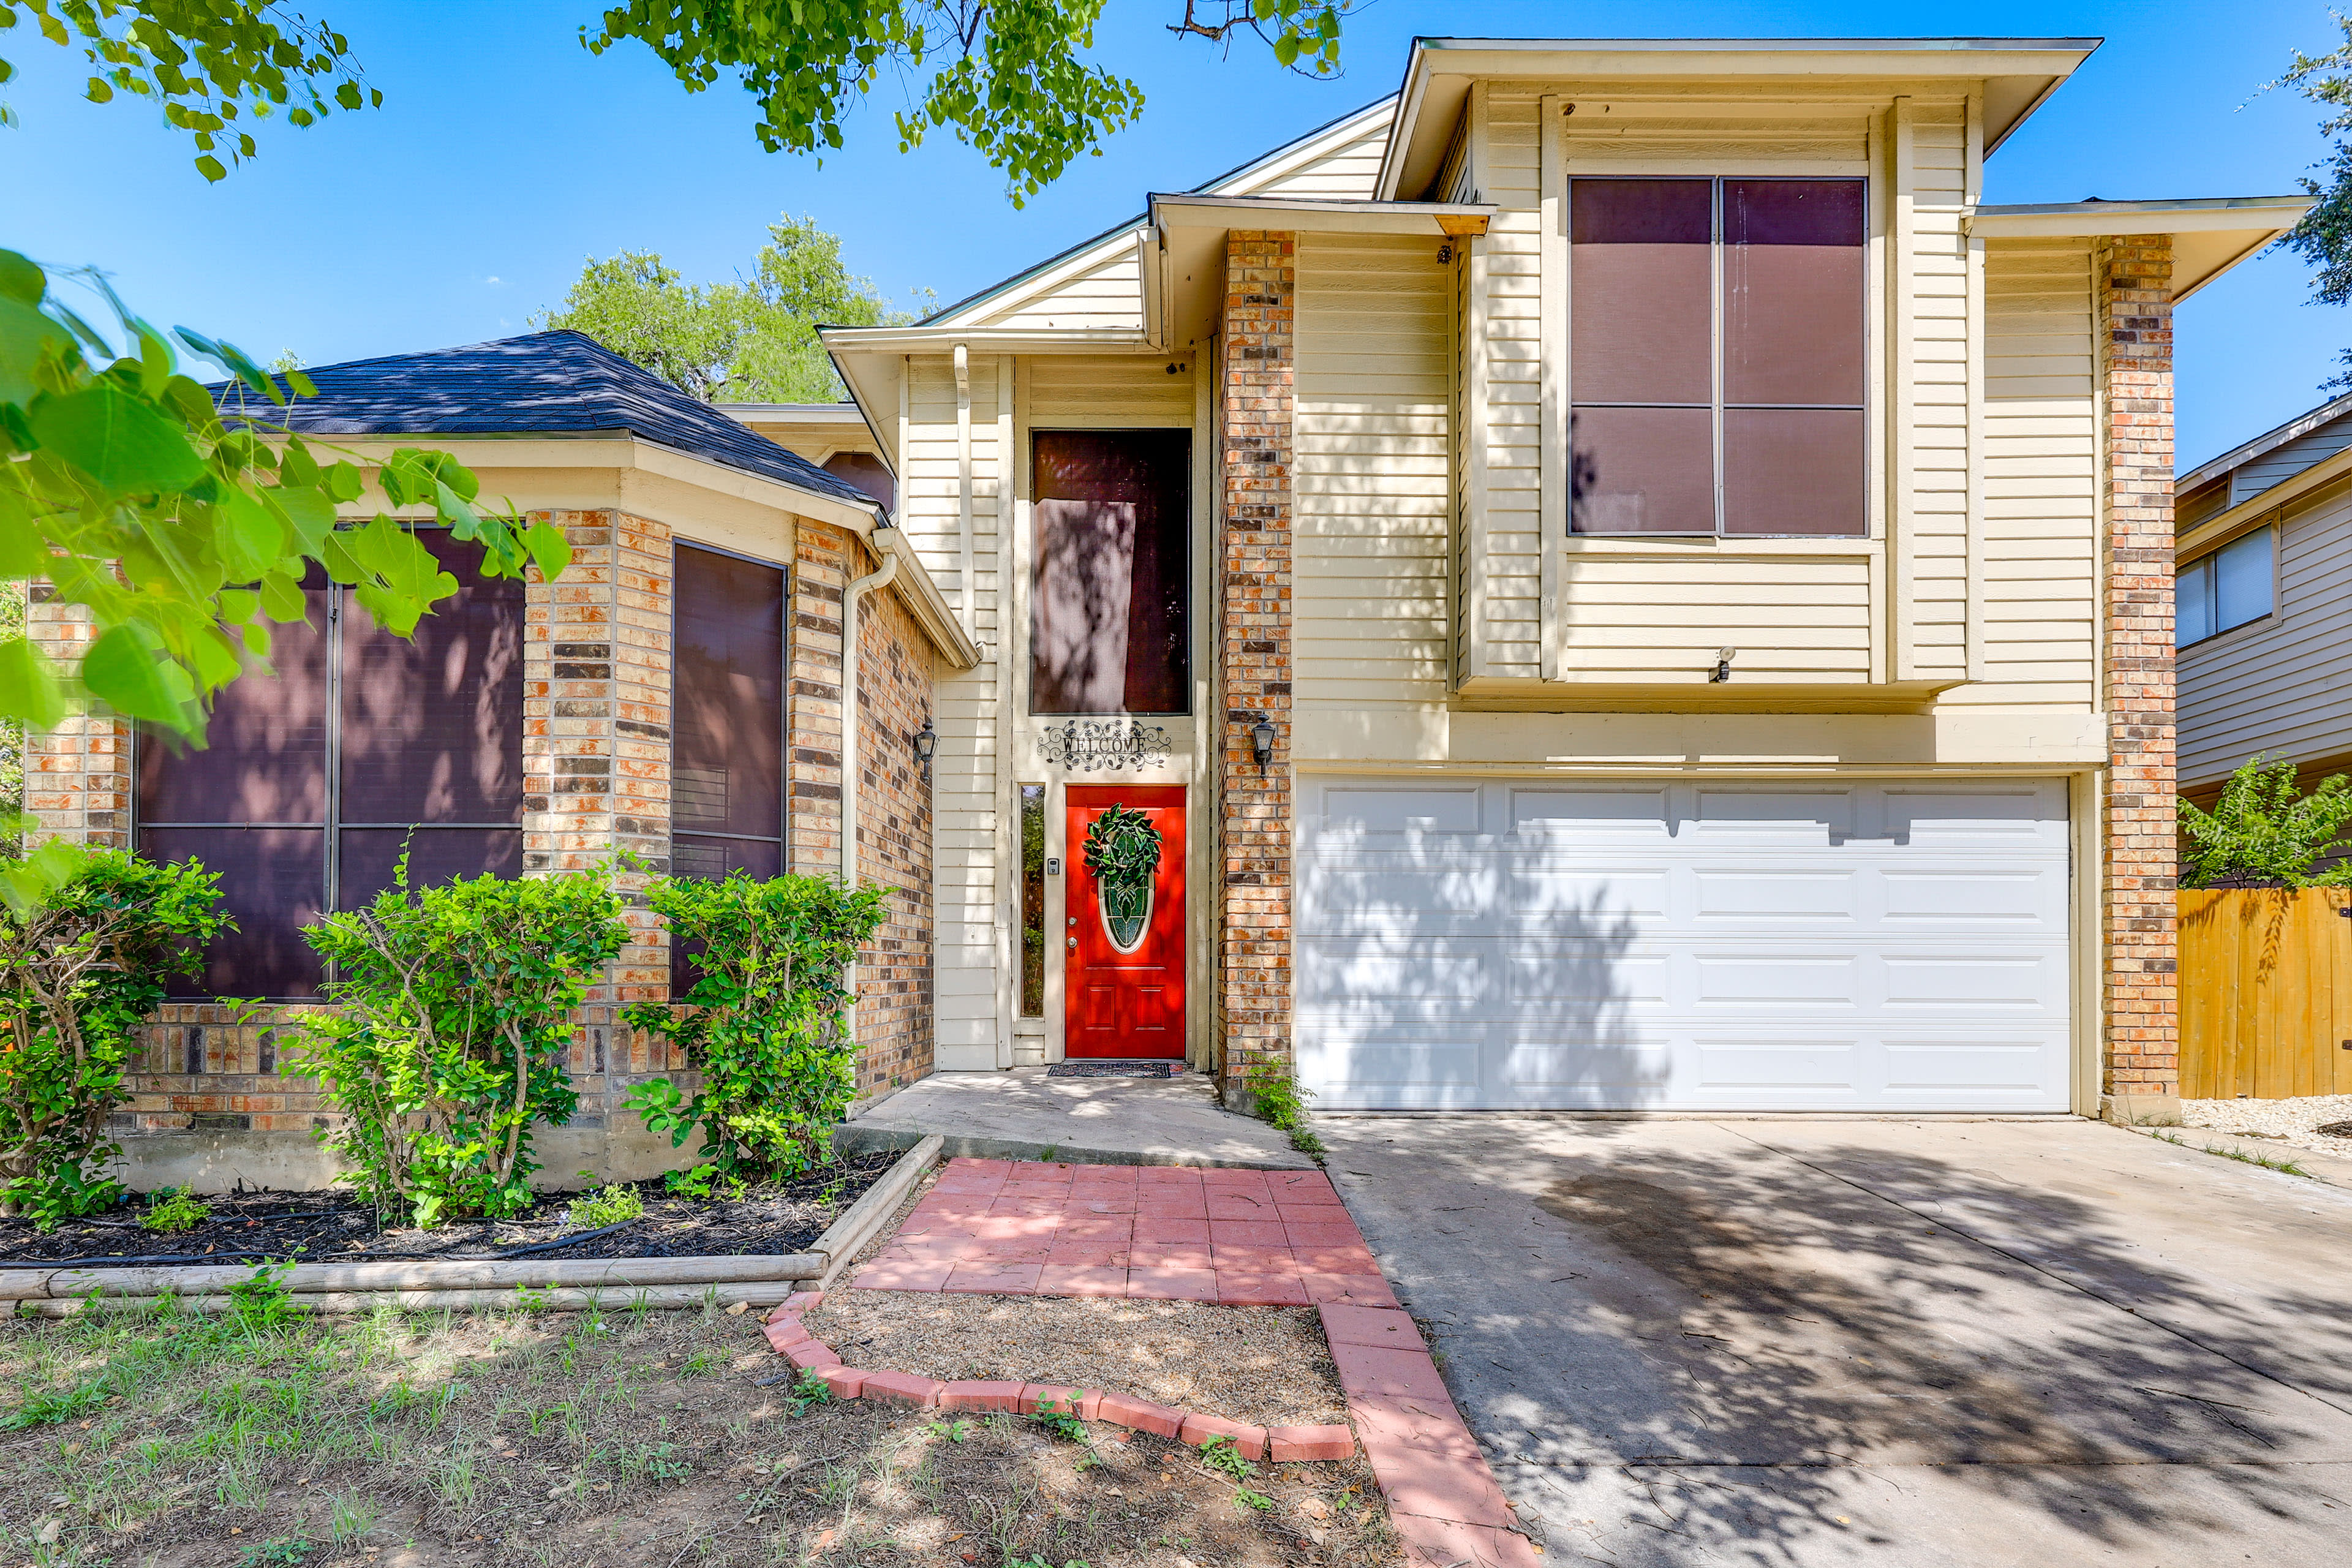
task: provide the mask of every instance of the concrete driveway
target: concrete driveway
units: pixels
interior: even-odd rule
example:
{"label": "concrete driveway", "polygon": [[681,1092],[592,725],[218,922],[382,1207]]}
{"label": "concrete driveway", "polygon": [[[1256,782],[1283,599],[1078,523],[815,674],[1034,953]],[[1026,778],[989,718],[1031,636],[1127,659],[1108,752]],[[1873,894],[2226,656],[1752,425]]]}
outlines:
{"label": "concrete driveway", "polygon": [[1321,1117],[1332,1175],[1405,1304],[1425,1322],[1456,1399],[1549,1564],[2132,1564],[2138,1568],[2344,1562],[2352,1552],[2352,1189],[2276,1174],[2094,1122],[1693,1121]]}

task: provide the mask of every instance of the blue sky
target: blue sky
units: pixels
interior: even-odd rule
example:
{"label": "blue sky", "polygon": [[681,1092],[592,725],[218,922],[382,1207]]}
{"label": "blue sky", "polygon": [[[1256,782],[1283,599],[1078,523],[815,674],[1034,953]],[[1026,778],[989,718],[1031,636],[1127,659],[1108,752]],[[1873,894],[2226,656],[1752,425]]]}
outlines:
{"label": "blue sky", "polygon": [[[1989,201],[2281,194],[2322,152],[2314,107],[2291,94],[2256,95],[2298,47],[2322,50],[2336,35],[2323,3],[2153,4],[1644,4],[1381,0],[1349,24],[1345,78],[1317,83],[1279,72],[1253,47],[1232,56],[1164,32],[1181,0],[1112,0],[1101,37],[1108,61],[1144,84],[1146,117],[1023,211],[1011,207],[994,174],[949,138],[901,156],[887,115],[902,90],[886,82],[850,124],[850,146],[822,163],[758,150],[748,97],[726,86],[691,96],[635,45],[592,58],[576,41],[595,1],[301,0],[346,33],[387,106],[300,131],[272,127],[258,159],[211,187],[190,169],[187,144],[144,105],[81,103],[78,59],[19,27],[0,42],[21,73],[9,96],[22,124],[0,134],[0,242],[54,263],[102,265],[142,312],[226,336],[264,357],[290,347],[313,364],[524,331],[530,314],[559,301],[586,256],[654,248],[694,279],[726,278],[746,264],[778,212],[809,213],[843,236],[851,265],[900,301],[918,287],[956,299],[1139,211],[1145,191],[1185,189],[1393,89],[1412,35],[1883,36],[1894,16],[1910,36],[2105,37],[2105,47],[1988,165]],[[2179,322],[2180,457],[2189,466],[2311,405],[2352,329],[2347,310],[2307,305],[2303,265],[2273,254],[2242,268],[2183,307]]]}

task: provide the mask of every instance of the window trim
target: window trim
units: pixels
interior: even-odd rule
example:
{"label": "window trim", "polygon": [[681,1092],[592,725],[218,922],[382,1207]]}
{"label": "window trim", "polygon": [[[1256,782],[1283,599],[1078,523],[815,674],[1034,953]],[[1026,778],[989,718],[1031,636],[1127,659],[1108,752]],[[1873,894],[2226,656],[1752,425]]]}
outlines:
{"label": "window trim", "polygon": [[[2281,623],[2279,583],[2280,562],[2278,521],[2272,519],[2235,532],[2175,565],[2176,656],[2204,647],[2247,628]],[[2263,614],[2216,629],[2191,642],[2178,641],[2178,604],[2179,582],[2184,574],[2202,566],[2210,569],[2222,552],[2260,534],[2268,540],[2269,586],[2268,607]],[[2219,618],[2218,591],[2210,591],[2217,622]]]}
{"label": "window trim", "polygon": [[[1878,488],[1885,479],[1878,450],[1881,258],[1880,182],[1870,168],[1832,173],[1776,167],[1749,172],[1716,168],[1704,173],[1675,165],[1656,170],[1570,169],[1550,145],[1558,115],[1545,113],[1544,168],[1557,189],[1558,218],[1544,226],[1547,244],[1557,241],[1558,263],[1544,271],[1558,279],[1558,298],[1543,300],[1547,346],[1556,331],[1557,352],[1545,353],[1547,384],[1557,376],[1557,408],[1546,409],[1546,447],[1559,448],[1557,487],[1545,483],[1546,513],[1559,518],[1565,540],[1629,541],[1813,542],[1850,547],[1879,539]],[[1579,408],[1696,408],[1699,405],[1580,403],[1573,392],[1573,192],[1578,181],[1706,181],[1710,205],[1709,278],[1710,435],[1714,530],[1580,531],[1575,527],[1572,468],[1574,416]],[[1726,419],[1724,185],[1727,181],[1762,183],[1850,183],[1861,186],[1863,217],[1861,299],[1863,381],[1858,403],[1745,405],[1738,407],[1854,412],[1863,417],[1859,483],[1862,525],[1857,533],[1734,533],[1726,527],[1725,437]]]}

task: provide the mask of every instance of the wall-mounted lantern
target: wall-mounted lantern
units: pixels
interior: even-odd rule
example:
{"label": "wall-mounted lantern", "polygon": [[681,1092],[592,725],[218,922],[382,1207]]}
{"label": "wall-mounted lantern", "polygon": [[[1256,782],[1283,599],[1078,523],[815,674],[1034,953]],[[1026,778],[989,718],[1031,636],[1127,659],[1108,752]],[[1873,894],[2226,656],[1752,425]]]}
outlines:
{"label": "wall-mounted lantern", "polygon": [[1268,770],[1275,748],[1277,732],[1275,725],[1266,718],[1260,716],[1250,731],[1255,758],[1263,774]]}
{"label": "wall-mounted lantern", "polygon": [[912,737],[912,746],[927,781],[930,778],[933,760],[939,739],[930,718],[926,717],[921,729]]}

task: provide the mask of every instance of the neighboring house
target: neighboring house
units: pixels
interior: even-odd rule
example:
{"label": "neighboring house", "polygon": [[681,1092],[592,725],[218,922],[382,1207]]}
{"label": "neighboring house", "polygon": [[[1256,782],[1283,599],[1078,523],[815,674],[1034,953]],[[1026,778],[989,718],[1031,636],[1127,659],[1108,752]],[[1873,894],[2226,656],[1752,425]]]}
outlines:
{"label": "neighboring house", "polygon": [[[2169,551],[2171,306],[2295,222],[2305,198],[1983,206],[1981,163],[2092,51],[2083,41],[1433,41],[1412,47],[1401,92],[916,324],[824,334],[902,484],[899,521],[987,656],[940,683],[938,1064],[974,1070],[1079,1055],[1178,1054],[1231,1079],[1291,1063],[1320,1107],[2171,1111],[2174,1090]],[[1147,812],[1167,837],[1147,932],[1124,941],[1084,862],[1086,830],[1112,802]]]}
{"label": "neighboring house", "polygon": [[2352,394],[2332,400],[2182,476],[2178,484],[2177,542],[2179,788],[2189,798],[2210,806],[2228,775],[2256,752],[2294,762],[2305,787],[2333,773],[2352,772]]}
{"label": "neighboring house", "polygon": [[[931,718],[934,671],[971,665],[978,654],[870,496],[568,331],[312,369],[319,396],[256,414],[362,457],[424,443],[457,453],[480,478],[485,498],[552,518],[568,531],[575,561],[558,582],[480,580],[478,551],[436,530],[425,537],[464,587],[404,643],[380,633],[337,589],[317,585],[309,625],[278,627],[271,674],[248,676],[223,692],[200,752],[97,718],[34,742],[28,805],[47,830],[214,868],[241,931],[213,944],[204,974],[177,986],[133,1078],[126,1131],[145,1178],[306,1184],[323,1174],[310,1133],[320,1106],[307,1081],[279,1076],[282,1025],[319,993],[320,964],[298,933],[321,909],[353,909],[387,884],[405,844],[413,879],[585,867],[633,850],[656,869],[843,872],[843,806],[856,814],[859,878],[895,888],[887,922],[860,963],[858,1089],[868,1099],[932,1070],[931,836],[926,780],[912,742]],[[668,994],[671,960],[657,921],[636,910],[638,944],[624,952],[583,1009],[570,1063],[583,1099],[572,1126],[541,1135],[541,1156],[551,1173],[643,1174],[674,1157],[616,1110],[630,1083],[683,1065],[671,1047],[614,1026],[620,1005]],[[79,611],[37,602],[32,634],[63,655],[89,633]],[[842,658],[844,584],[895,566],[895,576],[861,600],[855,664]],[[856,682],[855,792],[844,791],[844,677]],[[200,997],[263,997],[280,1005],[251,1023]]]}
{"label": "neighboring house", "polygon": [[[572,577],[524,600],[597,626],[525,645],[550,703],[519,803],[525,847],[582,860],[626,844],[712,867],[780,839],[789,869],[835,869],[844,771],[863,871],[922,881],[882,960],[928,951],[927,1000],[864,969],[865,1083],[1088,1057],[1178,1057],[1230,1082],[1292,1068],[1321,1108],[2075,1110],[2164,1117],[2174,1104],[2170,307],[2295,223],[2306,198],[1982,205],[1981,163],[2091,52],[2087,41],[1422,41],[1399,92],[916,324],[824,332],[859,410],[742,408],[740,451],[689,399],[658,400],[667,437],[546,391],[472,385],[513,437],[458,445],[492,492],[572,514],[587,542]],[[725,755],[787,778],[785,821],[711,822],[714,754],[663,753],[651,671],[641,734],[613,707],[610,621],[658,640],[649,584],[687,581],[681,543],[772,574],[794,663],[785,720]],[[862,612],[855,761],[839,758],[841,586],[879,553],[897,579]],[[51,753],[91,778],[87,832],[122,835],[129,776],[101,739]],[[893,531],[852,472],[811,466],[866,449],[896,476]],[[940,738],[929,795],[917,795],[908,738],[931,715]],[[651,929],[619,984],[658,994],[660,932]],[[358,427],[449,439],[476,428],[423,417]],[[574,829],[566,789],[597,790],[628,783]],[[272,1093],[266,1063],[222,1068]],[[457,353],[525,354],[549,335]],[[193,1073],[152,1092],[203,1095]]]}

